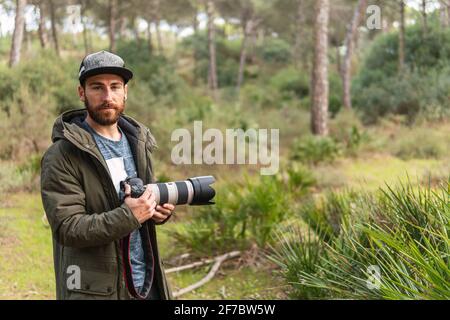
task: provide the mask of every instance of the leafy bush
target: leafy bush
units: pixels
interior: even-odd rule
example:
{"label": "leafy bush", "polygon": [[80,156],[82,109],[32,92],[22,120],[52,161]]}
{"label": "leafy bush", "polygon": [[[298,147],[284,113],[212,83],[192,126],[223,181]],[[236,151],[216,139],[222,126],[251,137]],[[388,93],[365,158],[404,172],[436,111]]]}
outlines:
{"label": "leafy bush", "polygon": [[359,73],[354,79],[352,88],[355,107],[363,111],[365,121],[372,123],[389,113],[406,115],[411,123],[424,109],[428,112],[435,108],[449,110],[448,97],[450,93],[447,83],[449,83],[448,68],[450,61],[450,48],[448,44],[450,39],[450,31],[442,28],[435,28],[424,36],[420,25],[406,28],[405,69],[403,73],[398,73],[398,33],[392,33],[377,37],[368,51]]}
{"label": "leafy bush", "polygon": [[264,109],[265,108],[276,108],[280,106],[280,93],[270,86],[266,86],[254,84],[246,84],[241,88],[241,92],[240,96],[243,104],[252,107]]}
{"label": "leafy bush", "polygon": [[[238,42],[226,39],[220,34],[216,34],[216,56],[218,83],[220,87],[235,86],[236,84],[239,66],[240,50],[240,46]],[[204,79],[205,83],[207,81],[209,62],[209,53],[208,46],[204,46],[208,41],[206,32],[198,32],[198,33],[184,39],[182,45],[184,48],[192,50],[196,61],[194,73],[195,73],[197,79]]]}
{"label": "leafy bush", "polygon": [[52,116],[55,108],[55,103],[51,96],[47,94],[39,95],[28,90],[27,84],[22,84],[13,95],[12,99],[4,105],[0,102],[0,130],[3,134],[0,137],[0,147],[2,151],[0,158],[7,160],[12,159],[19,161],[33,153],[40,153],[47,147],[50,140]]}
{"label": "leafy bush", "polygon": [[297,163],[292,163],[287,170],[289,191],[296,196],[303,195],[307,194],[310,188],[316,184],[316,179],[313,173],[306,167]]}
{"label": "leafy bush", "polygon": [[292,97],[303,98],[309,94],[309,77],[305,74],[300,72],[296,69],[292,67],[288,67],[280,70],[270,79],[270,86],[274,88],[282,94],[282,99],[292,99]]}
{"label": "leafy bush", "polygon": [[284,40],[279,38],[267,37],[261,45],[257,47],[257,51],[265,62],[272,63],[289,63],[291,56],[291,49],[289,44]]}
{"label": "leafy bush", "polygon": [[274,177],[265,177],[258,183],[247,182],[244,186],[231,186],[217,197],[215,205],[201,208],[193,220],[183,225],[175,232],[174,236],[179,243],[199,255],[208,255],[214,252],[225,252],[229,250],[239,248],[244,249],[249,247],[251,243],[255,243],[262,248],[266,247],[275,228],[290,214],[289,201],[284,185]]}
{"label": "leafy bush", "polygon": [[340,148],[336,142],[332,139],[328,137],[308,136],[308,137],[299,139],[294,142],[291,153],[291,159],[304,162],[308,164],[317,164],[321,162],[326,162],[333,161],[340,153]]}
{"label": "leafy bush", "polygon": [[362,145],[362,144],[368,140],[368,136],[364,130],[364,128],[360,120],[356,114],[353,110],[341,110],[336,116],[335,118],[330,121],[330,136],[332,137],[342,145],[346,153],[354,156]]}
{"label": "leafy bush", "polygon": [[449,154],[450,149],[450,145],[444,136],[441,135],[432,130],[425,128],[414,128],[412,129],[407,129],[403,131],[394,143],[390,147],[394,155],[403,159],[411,159],[418,158],[420,159],[435,158],[439,159]]}
{"label": "leafy bush", "polygon": [[0,193],[4,194],[13,192],[27,188],[31,183],[36,174],[31,170],[21,170],[18,166],[13,163],[8,161],[9,162],[0,162]]}
{"label": "leafy bush", "polygon": [[[449,181],[442,181],[442,185],[436,190],[424,186],[418,190],[410,184],[403,185],[396,189],[387,187],[374,194],[352,193],[333,194],[305,209],[310,232],[314,232],[315,236],[304,238],[295,233],[290,237],[279,235],[281,245],[273,249],[270,259],[279,265],[286,280],[292,286],[292,297],[297,298],[404,299],[448,299],[450,295],[450,258],[449,254],[450,232]],[[368,286],[368,281],[373,279],[369,266],[376,266],[380,271],[379,281],[373,282],[377,287]]]}

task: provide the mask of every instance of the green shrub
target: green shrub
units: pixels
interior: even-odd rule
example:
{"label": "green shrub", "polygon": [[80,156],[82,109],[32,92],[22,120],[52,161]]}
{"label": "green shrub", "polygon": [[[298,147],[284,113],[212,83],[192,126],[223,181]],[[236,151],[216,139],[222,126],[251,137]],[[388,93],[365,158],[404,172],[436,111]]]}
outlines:
{"label": "green shrub", "polygon": [[442,28],[432,28],[425,37],[420,26],[413,26],[406,29],[405,70],[399,75],[398,68],[398,33],[391,33],[377,37],[371,45],[358,74],[353,80],[352,93],[355,107],[363,111],[365,122],[372,123],[389,113],[406,115],[411,123],[422,111],[427,110],[432,115],[436,113],[429,109],[448,110],[449,83],[448,68],[450,61],[450,48],[448,44],[450,39],[450,31]]}
{"label": "green shrub", "polygon": [[263,248],[267,245],[274,230],[290,213],[289,199],[283,184],[274,176],[263,176],[258,184],[248,184],[247,188],[248,192],[242,196],[240,209],[248,221],[242,229],[248,228],[250,232],[250,238],[257,243],[259,247]]}
{"label": "green shrub", "polygon": [[330,136],[340,143],[348,154],[354,156],[365,141],[366,143],[369,138],[360,120],[356,114],[353,110],[341,110],[336,116],[335,118],[330,121]]}
{"label": "green shrub", "polygon": [[[388,186],[374,194],[358,193],[350,192],[330,195],[306,209],[310,232],[315,232],[315,236],[306,238],[294,234],[297,238],[279,237],[281,244],[273,249],[270,259],[279,265],[286,280],[292,288],[293,298],[388,299],[448,299],[450,295],[450,273],[449,238],[450,230],[449,181],[441,181],[441,186],[434,190],[429,187],[415,188],[409,183],[394,189]],[[380,269],[379,288],[368,287],[368,281],[373,280],[369,267],[374,266]],[[334,216],[335,222],[329,221]]]}
{"label": "green shrub", "polygon": [[271,78],[269,82],[271,86],[282,94],[282,99],[288,100],[294,98],[292,97],[303,98],[309,94],[309,77],[305,74],[300,72],[296,69],[292,67],[288,67],[280,70]]}
{"label": "green shrub", "polygon": [[317,164],[321,162],[329,162],[334,160],[340,153],[340,148],[336,142],[332,139],[328,137],[310,136],[304,138],[298,139],[294,142],[291,153],[291,159],[309,164]]}
{"label": "green shrub", "polygon": [[240,97],[243,105],[246,105],[257,109],[272,108],[278,108],[280,105],[280,93],[272,87],[254,84],[245,84],[241,89],[240,93]]}
{"label": "green shrub", "polygon": [[264,40],[264,41],[261,45],[257,47],[257,51],[265,62],[272,63],[289,63],[291,56],[291,49],[289,44],[284,40],[279,38],[269,37]]}
{"label": "green shrub", "polygon": [[416,159],[414,158],[423,159],[434,158],[439,159],[449,154],[450,150],[450,145],[445,136],[439,134],[434,131],[427,128],[413,128],[411,129],[406,129],[402,131],[396,141],[394,141],[390,147],[391,151],[394,155],[403,159]]}
{"label": "green shrub", "polygon": [[260,248],[265,248],[271,240],[271,236],[280,223],[289,216],[291,212],[288,195],[283,183],[275,177],[265,177],[257,183],[248,182],[242,186],[234,185],[227,188],[217,197],[215,206],[202,207],[191,221],[181,226],[173,235],[180,244],[191,250],[198,255],[208,255],[219,252],[224,252],[235,249],[245,249],[255,242]]}
{"label": "green shrub", "polygon": [[310,188],[316,184],[316,179],[313,173],[306,167],[296,163],[292,163],[287,170],[288,178],[288,184],[290,192],[297,196],[302,195],[306,195]]}
{"label": "green shrub", "polygon": [[231,187],[224,192],[218,194],[215,200],[216,202],[214,206],[201,207],[189,222],[183,224],[172,234],[180,245],[191,251],[195,254],[201,256],[209,255],[245,247],[248,243],[244,229],[246,218],[239,209],[240,203],[240,199],[236,187]]}
{"label": "green shrub", "polygon": [[36,174],[31,170],[26,170],[20,169],[12,162],[0,162],[0,193],[4,194],[8,193],[12,193],[16,191],[22,190],[31,184],[32,181]]}
{"label": "green shrub", "polygon": [[[216,56],[218,83],[220,87],[235,86],[236,84],[239,66],[240,50],[240,42],[238,41],[225,39],[221,34],[216,34]],[[187,49],[192,50],[196,61],[195,65],[196,69],[194,71],[196,79],[202,79],[206,82],[207,80],[209,64],[209,53],[208,46],[204,44],[208,43],[206,32],[199,32],[196,34],[185,38],[182,43],[182,46]]]}

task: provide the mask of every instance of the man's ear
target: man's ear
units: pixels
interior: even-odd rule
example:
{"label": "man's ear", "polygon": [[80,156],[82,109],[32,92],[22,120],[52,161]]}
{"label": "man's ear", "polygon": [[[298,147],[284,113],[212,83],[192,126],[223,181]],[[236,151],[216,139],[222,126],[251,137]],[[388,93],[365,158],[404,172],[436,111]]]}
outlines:
{"label": "man's ear", "polygon": [[126,83],[124,86],[124,99],[127,100],[128,89],[128,85]]}
{"label": "man's ear", "polygon": [[80,85],[78,85],[78,94],[79,96],[81,101],[85,102],[85,95],[84,88]]}

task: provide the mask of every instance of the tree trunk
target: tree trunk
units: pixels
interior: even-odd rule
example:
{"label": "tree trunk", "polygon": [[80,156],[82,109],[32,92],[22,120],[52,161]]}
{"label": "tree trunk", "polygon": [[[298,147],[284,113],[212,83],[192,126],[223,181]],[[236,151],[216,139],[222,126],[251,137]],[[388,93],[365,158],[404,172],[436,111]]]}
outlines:
{"label": "tree trunk", "polygon": [[122,15],[119,19],[119,38],[123,40],[125,32],[127,20],[125,16]]}
{"label": "tree trunk", "polygon": [[115,38],[116,24],[117,4],[116,0],[109,0],[109,43],[109,51],[112,52],[116,52],[116,43]]}
{"label": "tree trunk", "polygon": [[251,37],[253,29],[253,21],[251,17],[244,22],[243,31],[243,38],[241,46],[240,58],[240,62],[238,74],[237,85],[237,91],[239,91],[243,81],[245,66],[247,49],[249,38]]}
{"label": "tree trunk", "polygon": [[402,73],[404,69],[405,59],[405,4],[404,0],[400,0],[400,20],[399,41],[399,49],[398,47],[399,55],[399,62],[398,67],[399,73]]}
{"label": "tree trunk", "polygon": [[314,57],[312,83],[312,98],[311,125],[312,133],[321,136],[328,136],[328,126],[327,122],[328,118],[329,87],[328,78],[328,35],[329,13],[329,0],[316,0],[314,35]]}
{"label": "tree trunk", "polygon": [[336,44],[335,48],[336,56],[336,68],[339,75],[342,71],[341,57],[340,48],[339,44]]}
{"label": "tree trunk", "polygon": [[152,36],[151,29],[151,24],[150,20],[146,20],[147,26],[147,41],[149,53],[151,56],[153,52]]}
{"label": "tree trunk", "polygon": [[445,4],[447,11],[447,26],[450,26],[450,0],[447,0]]}
{"label": "tree trunk", "polygon": [[38,3],[39,12],[38,31],[39,38],[41,46],[44,50],[47,46],[47,42],[48,42],[46,30],[45,25],[45,18],[44,5],[42,1]]}
{"label": "tree trunk", "polygon": [[423,23],[423,32],[424,36],[427,35],[428,31],[428,19],[426,10],[427,8],[427,0],[422,0],[421,7],[421,11]]}
{"label": "tree trunk", "polygon": [[343,96],[343,104],[344,108],[348,109],[352,109],[351,98],[351,69],[352,57],[354,49],[355,41],[355,36],[357,32],[357,29],[360,23],[362,11],[366,5],[367,0],[359,0],[357,5],[354,10],[353,17],[348,27],[345,39],[345,44],[346,50],[343,61],[342,66],[342,70]]}
{"label": "tree trunk", "polygon": [[197,18],[198,12],[195,12],[195,14],[193,18],[192,23],[194,25],[192,25],[194,32],[194,34],[197,34],[198,32],[198,27],[199,23]]}
{"label": "tree trunk", "polygon": [[24,27],[24,42],[26,45],[25,50],[26,52],[30,52],[31,48],[31,31],[30,33],[27,29],[26,21],[25,20]]}
{"label": "tree trunk", "polygon": [[90,52],[89,47],[88,40],[87,29],[85,13],[86,9],[86,5],[85,1],[81,0],[79,1],[80,9],[80,19],[82,24],[83,32],[82,30],[83,37],[83,41],[85,53],[86,55]]}
{"label": "tree trunk", "polygon": [[208,81],[208,86],[212,92],[214,97],[216,97],[216,91],[218,87],[217,75],[216,56],[215,38],[214,15],[214,4],[213,0],[206,0],[206,8],[208,19],[207,25],[208,31],[209,62]]}
{"label": "tree trunk", "polygon": [[49,0],[50,7],[51,25],[53,42],[54,44],[55,50],[58,56],[60,56],[60,51],[58,39],[57,28],[56,15],[56,11],[55,7],[54,0]]}
{"label": "tree trunk", "polygon": [[294,51],[294,62],[298,69],[301,66],[305,66],[305,62],[302,56],[301,51],[301,44],[303,36],[303,20],[304,12],[302,4],[304,2],[301,0],[297,0],[296,26],[295,40]]}
{"label": "tree trunk", "polygon": [[440,0],[442,1],[439,1],[440,8],[439,9],[439,14],[440,26],[441,28],[445,28],[448,27],[447,10],[446,4],[444,0]]}
{"label": "tree trunk", "polygon": [[157,21],[155,23],[155,29],[157,38],[158,50],[159,54],[163,55],[163,50],[162,39],[160,30],[159,25],[160,25],[160,21],[158,18]]}
{"label": "tree trunk", "polygon": [[130,23],[135,39],[137,44],[140,49],[141,46],[141,41],[140,37],[139,32],[136,21],[136,16],[132,16],[130,19]]}
{"label": "tree trunk", "polygon": [[12,67],[18,64],[20,60],[20,53],[23,40],[24,31],[25,23],[25,8],[27,1],[25,0],[16,0],[16,8],[15,25],[13,35],[11,48],[10,55],[9,66]]}

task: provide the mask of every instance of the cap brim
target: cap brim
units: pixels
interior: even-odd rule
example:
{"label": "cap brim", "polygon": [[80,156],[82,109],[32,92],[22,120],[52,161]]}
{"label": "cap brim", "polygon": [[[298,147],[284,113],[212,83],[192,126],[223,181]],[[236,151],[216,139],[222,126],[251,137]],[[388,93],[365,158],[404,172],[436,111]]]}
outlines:
{"label": "cap brim", "polygon": [[131,79],[132,79],[133,75],[132,71],[126,68],[122,67],[101,67],[97,68],[91,69],[84,73],[79,77],[79,81],[82,82],[86,80],[89,77],[101,74],[115,74],[121,76],[124,80],[125,84],[126,83]]}

